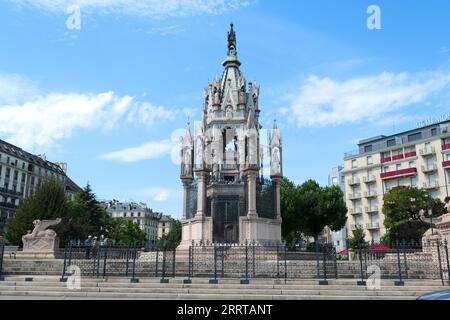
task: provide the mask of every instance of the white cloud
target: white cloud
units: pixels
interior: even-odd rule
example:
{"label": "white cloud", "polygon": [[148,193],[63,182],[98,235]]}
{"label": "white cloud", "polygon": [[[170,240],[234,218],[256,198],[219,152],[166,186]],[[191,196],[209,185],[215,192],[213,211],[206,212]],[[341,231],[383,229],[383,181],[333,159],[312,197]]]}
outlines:
{"label": "white cloud", "polygon": [[314,126],[337,125],[365,120],[377,120],[382,115],[399,110],[416,103],[423,103],[433,94],[441,92],[444,88],[448,88],[450,83],[450,73],[438,71],[412,74],[413,73],[382,73],[376,76],[355,78],[340,82],[329,78],[321,78],[314,76],[309,77],[301,87],[298,93],[291,98],[292,102],[290,107],[282,111],[300,126]]}
{"label": "white cloud", "polygon": [[171,200],[178,200],[182,199],[182,191],[178,189],[171,189],[163,187],[149,187],[143,189],[132,192],[133,195],[140,198],[151,198],[153,201],[158,202],[165,202]]}
{"label": "white cloud", "polygon": [[57,14],[65,14],[68,7],[72,5],[78,5],[82,11],[87,13],[98,12],[102,14],[109,13],[115,13],[139,16],[160,17],[166,17],[209,14],[221,14],[233,10],[248,6],[256,0],[9,0],[23,6],[32,6],[45,11]]}
{"label": "white cloud", "polygon": [[161,157],[170,155],[172,163],[176,165],[180,165],[180,153],[181,139],[185,132],[185,129],[180,128],[173,131],[170,139],[168,139],[157,141],[149,141],[139,146],[127,148],[107,153],[100,156],[99,159],[112,160],[123,162],[136,162],[138,161],[155,159]]}
{"label": "white cloud", "polygon": [[155,106],[149,103],[136,102],[132,96],[118,96],[114,92],[94,93],[43,93],[37,87],[18,76],[0,75],[0,117],[2,123],[0,127],[0,135],[12,143],[16,144],[25,149],[33,152],[56,146],[59,140],[70,138],[75,130],[82,129],[89,129],[112,130],[120,120],[124,119],[129,123],[136,123],[150,126],[157,120],[172,120],[174,111],[170,111],[161,106]]}
{"label": "white cloud", "polygon": [[151,141],[139,146],[135,147],[128,148],[121,150],[108,153],[100,156],[101,159],[110,160],[116,160],[124,162],[134,162],[142,160],[154,159],[165,155],[169,155],[173,148],[173,143],[169,140],[164,140],[160,141]]}

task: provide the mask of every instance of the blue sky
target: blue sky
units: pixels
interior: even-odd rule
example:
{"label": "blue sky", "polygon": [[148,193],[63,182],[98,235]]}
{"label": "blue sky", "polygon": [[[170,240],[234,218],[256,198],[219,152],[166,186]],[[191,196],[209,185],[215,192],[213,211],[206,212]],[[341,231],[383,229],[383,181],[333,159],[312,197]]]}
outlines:
{"label": "blue sky", "polygon": [[[177,143],[189,118],[192,123],[200,117],[204,88],[217,72],[220,76],[226,52],[226,35],[231,21],[236,25],[238,55],[246,78],[261,85],[261,122],[266,129],[277,118],[282,133],[284,149],[284,174],[299,183],[311,177],[326,185],[329,169],[342,163],[343,153],[355,149],[358,139],[414,128],[417,121],[449,113],[450,99],[450,3],[445,0],[411,1],[317,0],[313,1],[229,0],[138,0],[4,0],[0,4],[0,120],[0,137],[34,153],[45,153],[50,161],[67,161],[70,175],[80,186],[90,182],[99,198],[144,201],[154,208],[180,218],[182,197],[179,169],[170,156],[178,152]],[[366,25],[368,5],[377,4],[381,10],[381,30],[369,30]],[[67,29],[66,22],[70,15],[66,9],[73,4],[79,5],[81,15],[81,29]]]}

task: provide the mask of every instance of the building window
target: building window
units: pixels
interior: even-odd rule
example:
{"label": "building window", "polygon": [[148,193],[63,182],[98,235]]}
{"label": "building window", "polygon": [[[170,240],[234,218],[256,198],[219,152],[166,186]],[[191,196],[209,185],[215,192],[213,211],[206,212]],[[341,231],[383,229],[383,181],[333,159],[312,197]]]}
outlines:
{"label": "building window", "polygon": [[436,136],[437,134],[437,128],[432,128],[431,131],[431,136]]}
{"label": "building window", "polygon": [[372,152],[372,145],[368,145],[364,147],[364,152]]}
{"label": "building window", "polygon": [[383,166],[383,172],[385,173],[389,171],[389,166],[385,166],[384,168]]}
{"label": "building window", "polygon": [[352,167],[352,168],[356,168],[357,166],[357,160],[355,159],[353,160],[352,161],[352,165],[351,163]]}
{"label": "building window", "polygon": [[396,164],[396,168],[397,172],[399,170],[401,170],[401,164]]}
{"label": "building window", "polygon": [[395,144],[395,139],[391,139],[387,140],[387,147],[390,147],[395,146],[396,142]]}
{"label": "building window", "polygon": [[416,166],[415,165],[415,161],[410,161],[409,164],[409,168],[415,168]]}
{"label": "building window", "polygon": [[368,156],[367,159],[367,165],[372,165],[373,164],[373,160],[372,156]]}
{"label": "building window", "polygon": [[415,177],[411,177],[411,185],[412,187],[416,187],[417,185],[417,178]]}
{"label": "building window", "polygon": [[422,137],[422,133],[420,132],[419,132],[412,134],[408,135],[408,140],[409,142],[414,141],[420,140]]}

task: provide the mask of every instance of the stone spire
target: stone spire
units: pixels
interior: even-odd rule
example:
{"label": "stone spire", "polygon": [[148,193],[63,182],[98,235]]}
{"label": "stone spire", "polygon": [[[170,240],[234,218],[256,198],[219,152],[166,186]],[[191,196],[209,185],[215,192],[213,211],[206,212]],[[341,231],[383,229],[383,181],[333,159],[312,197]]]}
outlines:
{"label": "stone spire", "polygon": [[237,55],[236,48],[236,34],[233,28],[234,26],[232,22],[230,25],[230,30],[228,33],[228,56],[235,56]]}
{"label": "stone spire", "polygon": [[182,179],[185,178],[192,178],[193,174],[193,139],[190,130],[190,124],[188,123],[182,142],[181,157],[181,175]]}
{"label": "stone spire", "polygon": [[276,120],[275,120],[273,125],[272,132],[270,140],[270,152],[271,176],[274,177],[282,176],[282,148],[281,139],[278,127]]}

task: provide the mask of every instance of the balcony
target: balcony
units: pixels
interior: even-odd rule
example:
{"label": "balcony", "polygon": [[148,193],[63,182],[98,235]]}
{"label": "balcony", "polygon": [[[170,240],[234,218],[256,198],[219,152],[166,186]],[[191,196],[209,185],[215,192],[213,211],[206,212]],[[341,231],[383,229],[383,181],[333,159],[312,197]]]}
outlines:
{"label": "balcony", "polygon": [[423,189],[438,189],[439,187],[439,183],[436,181],[432,181],[428,182],[424,182],[423,185]]}
{"label": "balcony", "polygon": [[450,161],[444,161],[442,164],[443,167],[446,168],[450,168]]}
{"label": "balcony", "polygon": [[351,208],[350,210],[349,208],[349,213],[352,215],[358,215],[362,214],[362,209],[360,208]]}
{"label": "balcony", "polygon": [[374,190],[370,191],[364,192],[364,197],[368,198],[372,197],[376,197],[377,196],[377,192]]}
{"label": "balcony", "polygon": [[378,213],[378,206],[368,206],[370,207],[365,207],[365,211],[367,214],[371,214]]}
{"label": "balcony", "polygon": [[349,194],[349,199],[352,200],[356,200],[361,198],[361,193],[352,193],[354,194]]}
{"label": "balcony", "polygon": [[347,180],[349,186],[354,185],[360,184],[360,179],[358,178],[352,178]]}
{"label": "balcony", "polygon": [[379,223],[377,222],[375,223],[368,223],[366,224],[366,228],[369,230],[379,229]]}
{"label": "balcony", "polygon": [[369,175],[364,177],[363,176],[363,181],[364,183],[368,183],[375,182],[376,180],[376,179],[375,175]]}
{"label": "balcony", "polygon": [[381,158],[381,162],[382,164],[387,162],[391,162],[392,160],[392,158],[390,157],[386,157],[388,158]]}
{"label": "balcony", "polygon": [[442,151],[450,151],[450,144],[445,144],[443,145],[442,146]]}
{"label": "balcony", "polygon": [[421,169],[423,173],[429,173],[437,171],[437,165],[435,164],[430,165],[432,166],[421,166]]}
{"label": "balcony", "polygon": [[434,147],[430,147],[432,148],[420,149],[420,155],[422,156],[426,156],[436,154],[436,151]]}
{"label": "balcony", "polygon": [[380,174],[381,179],[385,179],[390,178],[401,176],[416,175],[417,173],[417,168],[406,168],[408,169],[404,169],[387,172],[384,172]]}
{"label": "balcony", "polygon": [[358,228],[362,229],[363,227],[363,225],[361,224],[354,224],[350,225],[351,230],[353,231],[357,229]]}
{"label": "balcony", "polygon": [[381,158],[381,164],[388,163],[386,162],[391,162],[408,158],[414,157],[418,156],[417,155],[416,151],[412,151],[402,154],[394,155],[391,157]]}

